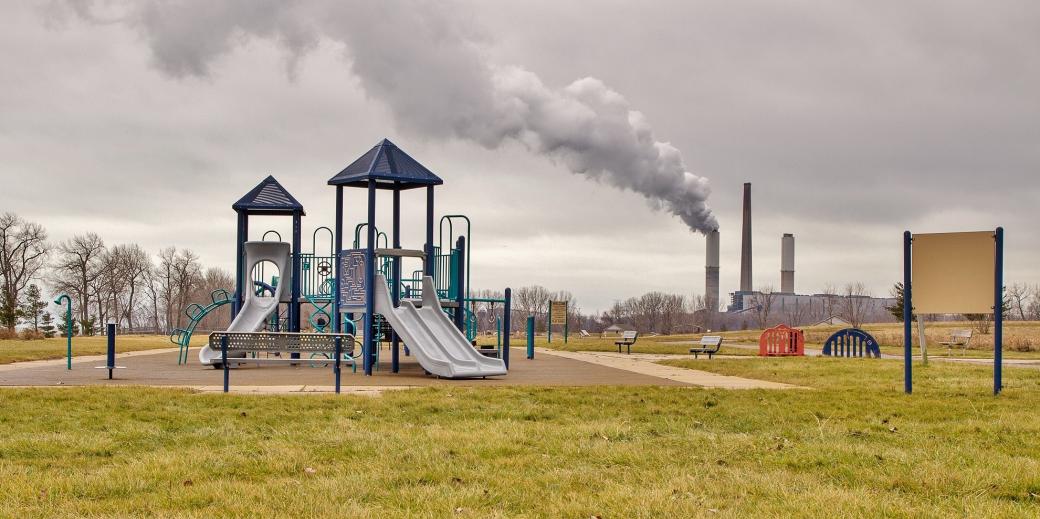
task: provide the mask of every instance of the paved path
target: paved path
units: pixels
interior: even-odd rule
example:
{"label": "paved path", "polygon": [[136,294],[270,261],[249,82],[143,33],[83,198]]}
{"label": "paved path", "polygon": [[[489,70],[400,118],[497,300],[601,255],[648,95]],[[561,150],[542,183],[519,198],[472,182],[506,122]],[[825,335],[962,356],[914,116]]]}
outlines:
{"label": "paved path", "polygon": [[[483,379],[449,380],[428,376],[413,357],[401,356],[400,373],[389,373],[389,350],[381,350],[381,369],[369,376],[353,372],[348,364],[342,367],[342,388],[368,388],[438,386],[487,386],[510,385],[565,386],[607,385],[614,386],[683,386],[687,384],[678,380],[558,356],[542,355],[533,360],[526,360],[523,349],[513,348],[511,352],[512,360],[508,375]],[[115,372],[115,380],[107,380],[107,371],[95,368],[105,365],[105,356],[74,358],[73,370],[66,370],[64,359],[17,363],[0,366],[0,386],[48,386],[125,385],[183,387],[204,390],[222,387],[223,371],[198,365],[197,347],[188,352],[189,364],[177,366],[177,348],[158,350],[146,350],[119,354],[115,364],[126,367]],[[334,380],[331,368],[305,359],[297,366],[243,366],[230,371],[231,389],[247,391],[311,392],[331,390]]]}
{"label": "paved path", "polygon": [[684,356],[661,354],[620,354],[612,352],[574,352],[536,348],[536,356],[541,355],[557,356],[599,365],[702,387],[729,389],[788,389],[799,388],[799,386],[769,381],[721,375],[705,371],[662,365],[657,362],[663,360],[688,359]]}

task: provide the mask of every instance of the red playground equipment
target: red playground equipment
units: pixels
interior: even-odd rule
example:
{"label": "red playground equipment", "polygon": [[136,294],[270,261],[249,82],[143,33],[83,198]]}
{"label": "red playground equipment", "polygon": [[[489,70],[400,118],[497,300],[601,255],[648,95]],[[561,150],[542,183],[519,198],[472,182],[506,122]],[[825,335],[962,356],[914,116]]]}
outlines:
{"label": "red playground equipment", "polygon": [[759,344],[759,356],[804,356],[804,335],[801,330],[792,328],[784,324],[780,324],[772,328],[765,330],[760,337]]}

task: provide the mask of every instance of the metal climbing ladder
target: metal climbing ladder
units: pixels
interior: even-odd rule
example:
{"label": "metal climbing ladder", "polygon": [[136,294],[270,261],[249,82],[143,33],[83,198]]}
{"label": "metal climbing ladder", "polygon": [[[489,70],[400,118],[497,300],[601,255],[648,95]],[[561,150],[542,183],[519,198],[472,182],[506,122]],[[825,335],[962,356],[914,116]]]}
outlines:
{"label": "metal climbing ladder", "polygon": [[233,298],[227,290],[223,289],[217,289],[211,293],[211,302],[205,306],[195,303],[190,304],[184,311],[185,315],[189,318],[189,322],[185,328],[179,328],[174,330],[170,336],[170,341],[179,346],[178,365],[187,364],[187,355],[191,338],[198,324],[209,314],[218,308],[222,306],[233,302]]}

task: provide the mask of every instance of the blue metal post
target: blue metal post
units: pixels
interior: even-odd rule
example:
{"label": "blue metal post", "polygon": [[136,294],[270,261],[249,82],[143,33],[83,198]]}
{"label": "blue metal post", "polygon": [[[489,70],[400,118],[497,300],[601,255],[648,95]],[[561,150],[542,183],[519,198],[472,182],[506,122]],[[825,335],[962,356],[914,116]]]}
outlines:
{"label": "blue metal post", "polygon": [[527,349],[527,359],[534,359],[534,349],[535,327],[535,316],[529,316],[526,323]]}
{"label": "blue metal post", "polygon": [[913,316],[911,266],[912,256],[911,252],[912,242],[912,236],[910,231],[905,231],[903,239],[903,257],[904,267],[903,286],[904,306],[903,310],[904,330],[904,389],[907,394],[912,394],[912,320]]}
{"label": "blue metal post", "polygon": [[509,368],[511,325],[511,288],[506,287],[504,294],[504,301],[503,328],[505,332],[503,339],[502,359],[507,369]]}
{"label": "blue metal post", "polygon": [[426,239],[424,250],[426,256],[424,264],[424,275],[432,276],[434,271],[433,239],[434,217],[434,186],[430,184],[427,188],[427,200]]}
{"label": "blue metal post", "polygon": [[342,329],[342,316],[340,312],[340,300],[339,283],[341,279],[341,255],[343,247],[343,227],[342,223],[343,217],[343,186],[336,186],[335,232],[334,230],[335,251],[333,251],[335,280],[333,284],[333,306],[332,329],[334,333],[341,333]]}
{"label": "blue metal post", "polygon": [[[289,331],[299,333],[301,325],[301,305],[300,307],[302,273],[300,268],[302,215],[300,211],[294,211],[292,218],[293,222],[292,254],[291,269],[291,293],[289,307]],[[297,359],[301,358],[299,352],[292,352],[290,358]]]}
{"label": "blue metal post", "polygon": [[[400,190],[394,188],[393,196],[392,246],[396,249],[401,248],[400,237]],[[401,258],[395,255],[392,260],[392,274],[393,280],[392,291],[393,303],[395,308],[399,305],[400,299],[401,275]],[[391,372],[395,373],[399,373],[400,339],[395,329],[392,334]]]}
{"label": "blue metal post", "polygon": [[223,383],[224,385],[223,390],[225,393],[229,392],[229,371],[227,351],[228,343],[228,337],[225,333],[221,338],[221,354],[223,373]]}
{"label": "blue metal post", "polygon": [[459,331],[465,334],[465,320],[464,316],[465,308],[465,263],[467,258],[465,256],[465,238],[460,236],[457,241],[456,245],[458,261],[457,261],[455,277],[457,281],[456,286],[456,301],[457,307],[454,316],[455,324]]}
{"label": "blue metal post", "polygon": [[375,268],[375,257],[374,253],[375,243],[376,179],[368,179],[368,199],[366,259],[366,312],[364,318],[364,346],[363,350],[365,375],[371,375],[376,355],[373,329],[374,323],[374,299],[373,295],[376,288],[374,284]]}
{"label": "blue metal post", "polygon": [[106,364],[108,371],[108,379],[113,379],[113,371],[115,368],[115,349],[116,327],[116,323],[107,323],[107,327],[106,331],[107,337],[107,357]]}
{"label": "blue metal post", "polygon": [[335,384],[335,391],[338,395],[341,391],[341,368],[342,346],[342,337],[337,335],[334,339],[335,349],[334,347],[335,360],[334,364]]}
{"label": "blue metal post", "polygon": [[1002,227],[997,227],[995,234],[995,288],[994,311],[994,395],[999,395],[1002,389],[1002,346],[1003,324],[1003,261],[1004,231]]}
{"label": "blue metal post", "polygon": [[238,211],[237,233],[236,244],[236,275],[235,298],[231,316],[232,320],[235,318],[243,303],[243,296],[246,285],[244,278],[244,244],[248,237],[248,214],[244,211]]}

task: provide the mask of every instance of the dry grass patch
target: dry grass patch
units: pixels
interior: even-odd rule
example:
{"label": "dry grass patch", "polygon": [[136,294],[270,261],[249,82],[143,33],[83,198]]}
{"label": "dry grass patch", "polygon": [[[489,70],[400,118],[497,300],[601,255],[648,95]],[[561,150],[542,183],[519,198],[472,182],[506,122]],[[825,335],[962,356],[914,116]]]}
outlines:
{"label": "dry grass patch", "polygon": [[[0,340],[0,364],[34,360],[57,359],[65,358],[67,350],[66,339],[62,337],[30,341],[14,340]],[[166,336],[146,335],[118,335],[117,340],[117,352],[123,352],[176,347]],[[107,347],[107,337],[102,336],[82,337],[73,337],[73,357],[105,354]],[[198,346],[206,342],[206,334],[200,334],[193,337],[191,346]]]}

